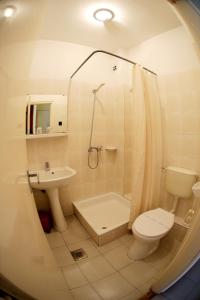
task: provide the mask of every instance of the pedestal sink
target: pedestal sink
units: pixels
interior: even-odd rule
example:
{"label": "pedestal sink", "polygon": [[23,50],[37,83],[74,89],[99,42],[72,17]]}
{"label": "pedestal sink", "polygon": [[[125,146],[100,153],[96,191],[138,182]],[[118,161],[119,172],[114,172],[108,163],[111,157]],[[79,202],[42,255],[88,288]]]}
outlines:
{"label": "pedestal sink", "polygon": [[66,230],[67,226],[67,224],[63,214],[59,199],[59,193],[58,188],[69,183],[71,179],[76,173],[76,171],[69,167],[65,167],[61,168],[52,168],[51,170],[47,171],[43,170],[39,170],[29,171],[29,180],[31,187],[37,189],[42,190],[46,190],[47,193],[49,198],[51,210],[56,229],[60,232],[62,232]]}

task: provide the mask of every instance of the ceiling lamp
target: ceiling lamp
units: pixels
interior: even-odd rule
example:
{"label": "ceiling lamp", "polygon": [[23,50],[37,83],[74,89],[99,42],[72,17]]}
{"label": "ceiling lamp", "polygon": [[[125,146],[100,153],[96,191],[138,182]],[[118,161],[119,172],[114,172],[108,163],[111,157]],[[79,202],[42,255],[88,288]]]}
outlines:
{"label": "ceiling lamp", "polygon": [[11,6],[7,6],[4,10],[4,16],[7,18],[9,18],[13,16],[16,9],[15,7]]}
{"label": "ceiling lamp", "polygon": [[102,8],[103,9],[99,9],[94,12],[93,17],[98,21],[104,22],[109,21],[113,19],[115,15],[114,15],[113,11],[112,11],[108,9]]}

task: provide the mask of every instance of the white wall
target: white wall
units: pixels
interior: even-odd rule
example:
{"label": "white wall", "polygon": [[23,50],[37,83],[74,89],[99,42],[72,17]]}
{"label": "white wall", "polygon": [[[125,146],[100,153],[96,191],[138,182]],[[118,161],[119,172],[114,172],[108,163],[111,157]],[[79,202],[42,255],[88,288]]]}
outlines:
{"label": "white wall", "polygon": [[[61,80],[66,80],[66,82],[79,65],[96,49],[89,47],[81,45],[58,41],[42,40],[37,42],[31,68],[30,76],[32,80],[54,80],[54,82]],[[105,54],[97,53],[89,60],[77,74],[74,78],[76,80],[87,81],[96,84],[103,82],[112,82],[116,75],[116,73],[112,71],[112,66],[116,64],[117,60]]]}
{"label": "white wall", "polygon": [[164,75],[179,72],[183,72],[189,70],[196,69],[200,67],[200,63],[193,47],[189,36],[182,26],[164,33],[157,36],[153,38],[148,40],[134,48],[130,49],[128,54],[130,58],[134,60],[138,63],[152,70],[160,75]]}
{"label": "white wall", "polygon": [[[129,57],[144,66],[154,71],[158,74],[158,82],[162,107],[163,131],[164,153],[164,166],[170,165],[193,170],[200,173],[200,163],[199,150],[200,144],[199,140],[200,126],[200,101],[199,80],[200,64],[199,59],[192,44],[192,40],[183,26],[157,36],[129,50]],[[192,207],[192,200],[185,199],[181,201],[176,214],[183,218],[188,208]],[[163,182],[162,194],[161,198],[164,206],[168,209],[172,208],[172,203],[166,195]]]}
{"label": "white wall", "polygon": [[42,1],[26,0],[11,1],[18,9],[14,20],[4,20],[0,19],[1,26],[0,39],[0,134],[1,138],[0,157],[1,174],[0,179],[0,189],[1,193],[0,210],[0,270],[2,275],[13,284],[17,287],[38,300],[53,299],[71,299],[63,278],[56,264],[40,224],[33,197],[28,187],[26,175],[27,164],[25,134],[25,102],[28,85],[29,73],[34,47],[34,41],[37,36],[40,14],[42,11]]}

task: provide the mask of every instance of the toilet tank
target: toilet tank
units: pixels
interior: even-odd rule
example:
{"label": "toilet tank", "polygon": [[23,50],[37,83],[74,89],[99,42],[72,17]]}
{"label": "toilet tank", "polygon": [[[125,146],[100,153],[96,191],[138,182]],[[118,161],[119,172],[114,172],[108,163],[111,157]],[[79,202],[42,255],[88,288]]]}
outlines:
{"label": "toilet tank", "polygon": [[165,180],[166,188],[167,192],[174,196],[177,196],[183,198],[187,198],[191,196],[192,194],[192,187],[193,185],[196,181],[196,177],[197,175],[194,171],[181,168],[173,167],[172,168],[171,166],[166,168],[166,176]]}

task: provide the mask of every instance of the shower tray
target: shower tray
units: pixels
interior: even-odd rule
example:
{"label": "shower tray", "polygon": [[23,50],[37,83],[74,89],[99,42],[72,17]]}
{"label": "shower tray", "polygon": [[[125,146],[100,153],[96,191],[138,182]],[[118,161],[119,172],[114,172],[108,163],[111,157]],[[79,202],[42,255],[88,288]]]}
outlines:
{"label": "shower tray", "polygon": [[130,201],[119,194],[112,192],[106,194],[100,195],[86,199],[73,202],[74,212],[78,219],[98,245],[100,246],[109,242],[115,239],[128,232],[127,225],[128,225],[130,210]]}

